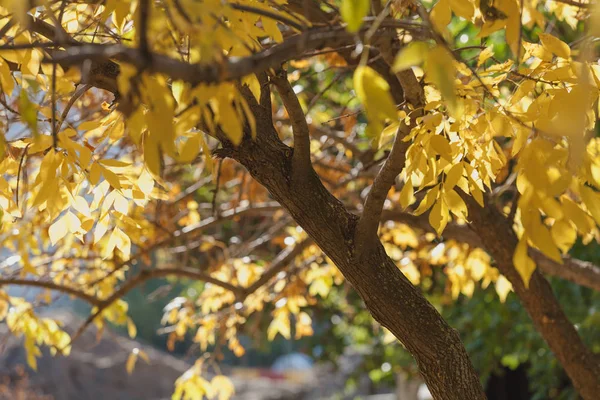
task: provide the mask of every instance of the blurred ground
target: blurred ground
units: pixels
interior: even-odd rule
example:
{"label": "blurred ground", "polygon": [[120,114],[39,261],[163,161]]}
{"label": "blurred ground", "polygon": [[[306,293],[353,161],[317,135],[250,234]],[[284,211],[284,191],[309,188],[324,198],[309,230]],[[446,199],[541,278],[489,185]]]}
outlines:
{"label": "blurred ground", "polygon": [[[90,327],[75,343],[68,357],[58,356],[52,357],[46,349],[39,360],[37,373],[26,366],[26,356],[21,340],[13,337],[3,324],[0,328],[0,400],[106,400],[167,400],[171,398],[174,381],[191,366],[174,356],[106,330],[99,339],[94,327]],[[236,389],[235,400],[301,400],[329,398],[343,392],[347,372],[352,369],[353,361],[350,357],[345,364],[344,370],[335,372],[329,367],[309,367],[306,360],[304,369],[293,372],[285,367],[297,361],[297,357],[287,357],[279,361],[277,369],[231,369],[222,371],[231,377]],[[67,311],[55,312],[52,316],[62,321],[66,330],[73,333],[84,320]],[[126,361],[133,348],[141,348],[149,356],[150,364],[139,359],[131,376],[126,371]],[[394,399],[392,395],[376,399]]]}

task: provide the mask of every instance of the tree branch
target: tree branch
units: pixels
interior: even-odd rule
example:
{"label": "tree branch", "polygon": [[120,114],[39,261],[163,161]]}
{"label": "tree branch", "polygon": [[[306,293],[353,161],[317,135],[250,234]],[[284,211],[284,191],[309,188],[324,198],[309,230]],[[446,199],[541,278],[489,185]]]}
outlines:
{"label": "tree branch", "polygon": [[244,297],[245,297],[254,292],[267,283],[289,264],[297,256],[306,248],[313,243],[309,238],[298,243],[292,248],[287,248],[280,253],[278,255],[272,262],[268,270],[263,273],[258,280],[253,283],[247,288],[243,289]]}
{"label": "tree branch", "polygon": [[[546,275],[557,277],[600,292],[600,267],[590,262],[584,261],[567,256],[563,256],[563,264],[560,264],[550,259],[536,249],[530,248],[529,253],[536,263],[539,269]],[[452,239],[462,243],[466,243],[470,246],[480,248],[491,254],[478,234],[467,225],[461,225],[454,223],[449,223],[443,233],[443,239]],[[429,223],[427,213],[417,216],[411,214],[407,212],[395,210],[384,210],[381,217],[381,221],[393,221],[403,223],[411,227],[419,229],[426,232],[436,233]]]}
{"label": "tree branch", "polygon": [[[147,70],[157,73],[163,73],[175,80],[181,80],[194,85],[202,83],[214,84],[219,82],[236,80],[248,75],[278,67],[284,62],[301,57],[304,52],[317,50],[327,47],[335,48],[350,43],[354,43],[354,35],[348,33],[342,26],[313,28],[302,33],[289,37],[282,42],[262,51],[246,57],[241,58],[231,57],[224,62],[191,64],[159,54],[151,54],[152,61],[148,66],[143,56],[141,58],[139,49],[134,49],[118,44],[88,44],[69,47],[64,51],[51,51],[51,61],[58,63],[64,68],[76,65],[80,65],[87,60],[95,61],[101,64],[112,58],[132,65],[142,69],[147,66]],[[415,24],[407,24],[407,29],[415,29]],[[388,31],[382,31],[382,33],[393,34]],[[106,78],[112,78],[112,73]]]}
{"label": "tree branch", "polygon": [[529,253],[541,271],[548,275],[558,277],[595,290],[600,292],[600,267],[592,263],[567,256],[563,256],[563,264],[560,264],[544,255],[539,250],[530,248]]}
{"label": "tree branch", "polygon": [[293,131],[294,142],[292,161],[292,172],[296,178],[302,177],[310,167],[311,162],[310,155],[310,143],[309,128],[301,105],[290,83],[284,70],[281,74],[271,77],[271,82],[274,83],[286,109],[290,117]]}
{"label": "tree branch", "polygon": [[571,0],[553,0],[553,1],[561,3],[572,6],[586,9],[594,7],[596,3],[585,3],[577,1]]}
{"label": "tree branch", "polygon": [[150,47],[148,41],[148,24],[150,17],[151,8],[151,4],[149,0],[140,0],[138,4],[138,11],[140,14],[140,25],[138,29],[137,29],[139,37],[139,48],[142,55],[146,61],[150,61],[149,58],[151,54]]}
{"label": "tree branch", "polygon": [[447,324],[435,309],[400,271],[393,261],[387,256],[380,241],[358,261],[355,256],[354,241],[357,217],[349,212],[322,184],[314,171],[309,171],[305,180],[298,184],[289,181],[290,171],[289,148],[279,140],[269,116],[264,114],[263,109],[255,104],[250,104],[256,120],[258,134],[255,140],[245,140],[238,147],[229,149],[227,153],[246,167],[251,175],[268,189],[273,198],[279,202],[341,271],[348,281],[357,291],[376,320],[392,332],[416,359],[422,374],[434,398],[470,400],[483,400],[485,396],[481,384],[456,331]]}
{"label": "tree branch", "polygon": [[409,143],[403,142],[402,138],[406,135],[408,127],[402,123],[400,123],[392,148],[388,157],[374,181],[364,204],[364,209],[357,226],[354,240],[356,248],[356,255],[359,259],[364,252],[370,248],[373,243],[377,241],[377,232],[383,208],[387,195],[395,180],[404,167],[406,159],[406,153]]}
{"label": "tree branch", "polygon": [[10,285],[41,288],[59,292],[70,295],[93,305],[99,305],[103,301],[78,289],[62,285],[49,281],[36,281],[28,279],[10,278],[5,279],[0,279],[0,286],[6,285]]}
{"label": "tree branch", "polygon": [[239,11],[243,11],[269,18],[291,27],[299,31],[306,30],[307,26],[302,24],[291,18],[286,17],[285,15],[280,14],[261,8],[252,7],[252,6],[235,3],[230,3],[229,6],[234,9]]}
{"label": "tree branch", "polygon": [[494,259],[499,270],[510,282],[515,292],[520,299],[536,327],[558,359],[580,395],[587,400],[595,399],[600,391],[600,365],[593,354],[585,345],[573,325],[568,319],[556,298],[549,284],[538,269],[534,270],[527,288],[513,263],[513,257],[518,241],[510,222],[493,206],[480,207],[473,198],[463,192],[462,197],[468,207],[468,214],[471,221],[471,225],[480,236],[489,253]]}

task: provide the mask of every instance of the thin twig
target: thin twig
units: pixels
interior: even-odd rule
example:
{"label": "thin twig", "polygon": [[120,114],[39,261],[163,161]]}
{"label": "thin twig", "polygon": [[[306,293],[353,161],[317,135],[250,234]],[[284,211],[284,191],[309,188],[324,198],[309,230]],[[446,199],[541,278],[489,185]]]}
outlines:
{"label": "thin twig", "polygon": [[595,3],[583,3],[578,1],[570,0],[553,0],[553,1],[565,4],[572,6],[586,9],[591,8],[597,4]]}
{"label": "thin twig", "polygon": [[56,92],[57,64],[53,62],[52,66],[51,89],[51,110],[52,114],[51,121],[52,128],[53,146],[56,151],[58,144],[58,130],[56,118]]}
{"label": "thin twig", "polygon": [[16,198],[15,203],[16,201],[17,210],[19,207],[19,196],[20,180],[22,168],[24,160],[27,155],[28,150],[32,143],[29,143],[24,149],[20,159],[18,170],[16,188]]}
{"label": "thin twig", "polygon": [[222,158],[219,162],[216,175],[215,189],[213,190],[212,207],[212,215],[216,218],[218,218],[217,195],[218,197],[220,182],[223,161]]}
{"label": "thin twig", "polygon": [[93,86],[89,84],[85,84],[77,88],[75,92],[65,107],[58,122],[57,131],[60,131],[64,122],[66,119],[70,110],[76,101],[88,90]]}
{"label": "thin twig", "polygon": [[256,8],[248,5],[244,5],[236,3],[229,3],[229,6],[235,10],[247,12],[269,18],[282,23],[295,29],[298,31],[304,31],[308,26],[299,23],[283,15],[279,14],[260,8]]}

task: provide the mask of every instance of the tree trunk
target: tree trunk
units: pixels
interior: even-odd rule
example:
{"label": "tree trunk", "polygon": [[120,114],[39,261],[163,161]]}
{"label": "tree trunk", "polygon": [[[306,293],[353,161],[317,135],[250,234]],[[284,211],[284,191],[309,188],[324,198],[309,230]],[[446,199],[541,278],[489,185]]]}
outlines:
{"label": "tree trunk", "polygon": [[376,320],[392,332],[415,358],[421,373],[435,399],[459,400],[486,399],[482,386],[457,332],[449,326],[435,309],[401,272],[385,252],[379,241],[372,251],[357,260],[354,256],[354,233],[357,217],[347,211],[340,201],[327,191],[312,168],[299,174],[292,174],[291,167],[292,150],[280,141],[273,127],[268,110],[257,104],[248,95],[248,100],[255,114],[258,134],[256,140],[245,138],[243,143],[237,148],[225,145],[221,155],[232,157],[245,166],[253,177],[268,189],[271,194],[290,214],[334,263],[363,299],[368,309]]}
{"label": "tree trunk", "polygon": [[536,269],[530,279],[529,288],[526,288],[519,274],[513,265],[513,256],[518,240],[510,224],[502,214],[494,207],[490,205],[482,209],[472,198],[464,196],[468,206],[471,225],[478,234],[487,250],[494,259],[499,270],[511,283],[515,292],[522,302],[536,327],[558,359],[573,383],[574,387],[584,399],[589,400],[598,399],[600,395],[600,364],[598,358],[585,345],[572,324],[564,313],[549,284],[540,271]]}

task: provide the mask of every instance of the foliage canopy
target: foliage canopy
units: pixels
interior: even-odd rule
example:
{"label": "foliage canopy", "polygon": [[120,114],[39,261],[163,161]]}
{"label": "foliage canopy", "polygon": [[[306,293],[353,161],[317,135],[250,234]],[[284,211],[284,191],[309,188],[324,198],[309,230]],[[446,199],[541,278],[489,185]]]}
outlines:
{"label": "foliage canopy", "polygon": [[[552,275],[600,291],[600,267],[568,256],[572,246],[600,241],[600,137],[596,134],[600,75],[596,45],[600,32],[600,12],[593,3],[564,0],[440,0],[436,3],[412,1],[176,0],[35,1],[1,0],[0,78],[2,112],[0,146],[0,234],[9,256],[3,264],[0,284],[42,288],[35,300],[0,291],[0,316],[15,335],[24,335],[29,365],[35,369],[41,345],[67,355],[72,341],[89,325],[124,324],[132,337],[137,334],[123,297],[152,278],[190,279],[194,290],[169,302],[163,320],[171,346],[191,331],[202,351],[228,346],[237,356],[246,352],[238,337],[255,320],[268,319],[267,339],[312,336],[311,306],[348,280],[364,300],[367,308],[415,357],[435,398],[476,399],[485,396],[460,340],[413,284],[428,289],[438,271],[443,271],[445,300],[472,296],[477,286],[493,286],[503,302],[513,290],[581,395],[589,400],[600,391],[600,366],[562,310],[543,275]],[[224,376],[205,377],[206,356],[175,383],[173,398],[229,398],[234,389]],[[71,337],[51,318],[40,317],[36,309],[54,301],[57,294],[72,296],[94,306],[86,323]],[[138,350],[127,362],[130,371],[144,354]]]}

